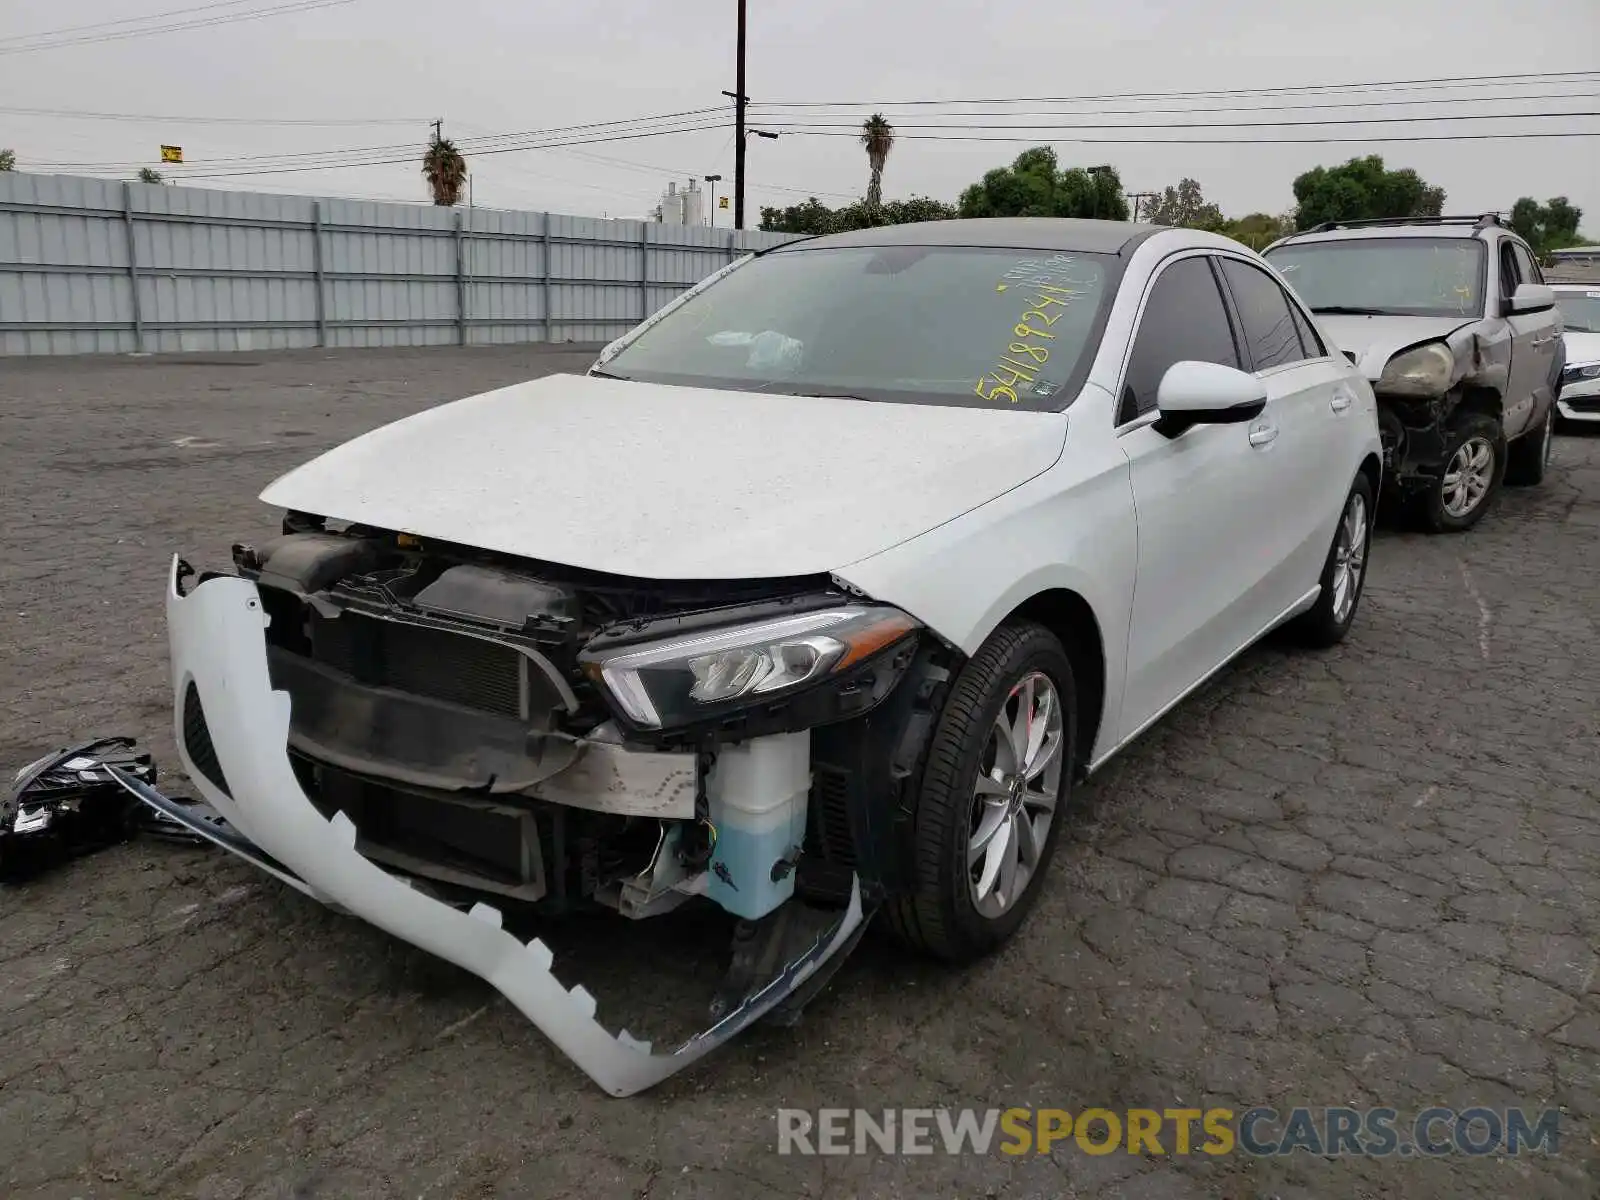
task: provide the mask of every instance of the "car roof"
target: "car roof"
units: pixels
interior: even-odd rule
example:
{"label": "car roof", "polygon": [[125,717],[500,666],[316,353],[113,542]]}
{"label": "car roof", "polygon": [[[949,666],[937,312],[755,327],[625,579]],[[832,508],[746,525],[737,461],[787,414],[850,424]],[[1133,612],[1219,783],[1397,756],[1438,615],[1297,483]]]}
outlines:
{"label": "car roof", "polygon": [[776,247],[772,252],[803,249],[845,247],[934,246],[956,246],[1087,253],[1122,254],[1156,233],[1167,231],[1169,227],[1122,221],[1058,218],[985,218],[944,220],[882,226],[810,238]]}
{"label": "car roof", "polygon": [[1363,240],[1401,238],[1451,238],[1464,240],[1476,238],[1480,233],[1486,233],[1496,228],[1492,226],[1482,229],[1470,225],[1452,224],[1419,224],[1415,225],[1381,225],[1349,227],[1323,231],[1309,231],[1288,235],[1276,245],[1319,243],[1348,240]]}

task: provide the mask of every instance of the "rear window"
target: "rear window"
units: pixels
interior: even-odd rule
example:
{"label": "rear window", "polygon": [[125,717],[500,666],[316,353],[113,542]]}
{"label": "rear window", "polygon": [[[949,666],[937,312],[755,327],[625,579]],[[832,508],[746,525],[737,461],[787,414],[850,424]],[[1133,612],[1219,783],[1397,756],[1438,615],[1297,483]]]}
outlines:
{"label": "rear window", "polygon": [[894,246],[781,250],[756,257],[666,316],[602,366],[603,373],[642,381],[802,395],[847,396],[894,402],[1035,410],[1062,410],[1074,398],[1090,365],[1119,272],[1114,256],[979,248]]}
{"label": "rear window", "polygon": [[1354,314],[1471,317],[1484,313],[1485,250],[1480,240],[1464,238],[1380,238],[1376,237],[1281,245],[1264,254],[1312,311],[1331,315]]}

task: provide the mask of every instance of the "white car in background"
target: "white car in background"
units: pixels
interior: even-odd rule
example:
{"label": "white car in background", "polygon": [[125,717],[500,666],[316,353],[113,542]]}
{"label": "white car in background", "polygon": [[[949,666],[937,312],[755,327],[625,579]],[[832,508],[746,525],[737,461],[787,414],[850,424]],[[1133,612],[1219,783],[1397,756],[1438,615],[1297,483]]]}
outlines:
{"label": "white car in background", "polygon": [[[288,510],[281,538],[234,549],[234,571],[200,576],[176,562],[167,600],[178,740],[185,768],[228,832],[130,780],[144,800],[285,881],[487,979],[610,1092],[627,1095],[662,1079],[825,976],[876,908],[911,945],[953,962],[986,954],[1015,933],[1041,888],[1075,786],[1251,643],[1281,624],[1321,647],[1343,639],[1359,607],[1382,454],[1372,389],[1258,255],[1207,232],[1098,221],[983,220],[879,228],[788,244],[732,264],[607,349],[586,376],[552,376],[436,407],[359,437],[276,480],[262,499]],[[644,920],[684,903],[717,905],[739,920],[732,965],[708,1030],[669,1054],[596,1023],[594,996],[556,981],[549,950],[502,927],[507,910],[544,920],[586,907]]]}
{"label": "white car in background", "polygon": [[1566,361],[1562,375],[1557,409],[1562,421],[1583,424],[1600,423],[1600,283],[1586,284],[1558,284],[1552,285],[1563,320]]}

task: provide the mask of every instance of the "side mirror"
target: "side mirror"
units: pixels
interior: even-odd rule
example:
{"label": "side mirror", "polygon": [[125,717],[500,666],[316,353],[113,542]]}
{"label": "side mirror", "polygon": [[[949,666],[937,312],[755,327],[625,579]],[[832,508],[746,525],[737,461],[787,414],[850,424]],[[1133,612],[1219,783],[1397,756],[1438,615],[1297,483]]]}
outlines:
{"label": "side mirror", "polygon": [[1158,384],[1157,405],[1160,416],[1154,427],[1168,437],[1176,437],[1192,425],[1238,423],[1253,419],[1264,410],[1267,398],[1266,388],[1256,377],[1234,368],[1207,362],[1184,360],[1170,366]]}
{"label": "side mirror", "polygon": [[1556,299],[1555,294],[1549,286],[1541,284],[1523,283],[1518,285],[1507,306],[1508,314],[1536,313],[1550,310],[1555,307]]}

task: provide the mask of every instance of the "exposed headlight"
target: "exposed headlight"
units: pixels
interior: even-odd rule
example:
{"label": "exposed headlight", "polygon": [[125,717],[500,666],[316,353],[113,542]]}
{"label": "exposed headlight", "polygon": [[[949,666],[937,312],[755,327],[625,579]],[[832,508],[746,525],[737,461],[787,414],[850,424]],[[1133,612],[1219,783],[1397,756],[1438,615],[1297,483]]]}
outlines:
{"label": "exposed headlight", "polygon": [[1455,357],[1443,342],[1435,342],[1411,349],[1395,356],[1386,364],[1375,390],[1380,393],[1394,395],[1431,397],[1444,395],[1448,390],[1454,375]]}
{"label": "exposed headlight", "polygon": [[919,627],[917,621],[895,608],[872,605],[845,605],[776,619],[711,630],[644,644],[585,652],[581,657],[585,672],[601,684],[629,719],[640,727],[657,729],[714,715],[721,708],[764,699],[846,671]]}
{"label": "exposed headlight", "polygon": [[1600,362],[1590,364],[1567,366],[1563,372],[1563,381],[1572,381],[1582,379],[1600,378]]}

